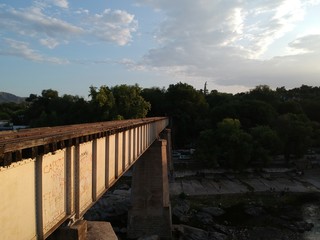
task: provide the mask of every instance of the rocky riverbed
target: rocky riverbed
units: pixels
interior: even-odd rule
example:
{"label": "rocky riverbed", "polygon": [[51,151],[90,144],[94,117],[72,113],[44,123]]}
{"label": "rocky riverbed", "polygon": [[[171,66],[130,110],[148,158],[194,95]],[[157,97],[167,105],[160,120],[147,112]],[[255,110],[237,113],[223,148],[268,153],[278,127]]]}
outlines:
{"label": "rocky riverbed", "polygon": [[[282,174],[276,178],[269,174],[265,176],[257,176],[246,178],[228,175],[218,179],[202,178],[180,178],[170,185],[175,192],[171,194],[172,218],[174,226],[173,233],[175,239],[185,239],[240,240],[262,240],[266,239],[281,240],[313,240],[320,239],[320,198],[318,186],[317,173],[301,177]],[[127,213],[130,206],[130,182],[121,182],[107,193],[86,213],[85,218],[89,220],[111,222],[114,229],[120,239],[126,239]],[[208,195],[208,191],[200,193],[195,190],[200,186],[210,186],[211,191],[216,192]],[[176,192],[177,186],[189,186],[186,191]],[[158,239],[154,235],[152,239]],[[288,182],[292,185],[283,184]]]}
{"label": "rocky riverbed", "polygon": [[[319,224],[319,211],[314,212],[310,207],[320,206],[319,197],[317,194],[287,194],[282,196],[275,194],[233,194],[217,197],[192,197],[186,198],[182,196],[172,201],[173,205],[172,213],[176,239],[208,239],[225,240],[229,239],[240,240],[259,240],[270,239],[277,240],[292,239],[290,240],[313,239],[305,237],[310,236],[314,226]],[[309,215],[306,215],[305,206],[309,205]]]}

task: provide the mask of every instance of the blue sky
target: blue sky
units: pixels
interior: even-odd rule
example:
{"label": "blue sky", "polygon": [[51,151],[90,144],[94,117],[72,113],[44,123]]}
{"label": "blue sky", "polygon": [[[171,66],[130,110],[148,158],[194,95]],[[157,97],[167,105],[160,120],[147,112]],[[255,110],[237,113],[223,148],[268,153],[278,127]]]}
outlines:
{"label": "blue sky", "polygon": [[61,94],[71,94],[87,97],[90,86],[129,84],[137,83],[142,87],[165,87],[178,82],[185,82],[200,90],[206,81],[210,90],[217,89],[218,91],[235,93],[249,90],[258,85],[265,84],[273,88],[285,86],[287,89],[303,85],[320,86],[320,0],[174,0],[104,0],[94,1],[48,0],[0,1],[0,91],[10,92],[19,96],[27,96],[31,93],[40,94],[43,89],[55,89]]}

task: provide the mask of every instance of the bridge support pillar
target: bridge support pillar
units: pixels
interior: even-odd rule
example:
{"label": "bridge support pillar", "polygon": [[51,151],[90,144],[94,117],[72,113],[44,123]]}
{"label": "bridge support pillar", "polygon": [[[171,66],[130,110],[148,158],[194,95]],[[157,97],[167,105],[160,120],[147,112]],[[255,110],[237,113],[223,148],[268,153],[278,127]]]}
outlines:
{"label": "bridge support pillar", "polygon": [[161,139],[155,141],[145,153],[140,158],[134,165],[132,181],[131,201],[132,205],[128,215],[128,230],[127,234],[128,238],[137,238],[150,235],[157,235],[162,239],[172,239],[171,226],[171,212],[169,194],[168,172],[167,163],[167,141]]}

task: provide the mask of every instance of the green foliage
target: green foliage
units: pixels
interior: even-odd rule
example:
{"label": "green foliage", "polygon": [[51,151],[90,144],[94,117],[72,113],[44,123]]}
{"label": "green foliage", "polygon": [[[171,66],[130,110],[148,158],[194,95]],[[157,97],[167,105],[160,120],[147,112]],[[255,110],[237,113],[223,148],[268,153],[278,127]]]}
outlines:
{"label": "green foliage", "polygon": [[25,123],[25,119],[24,112],[26,111],[27,107],[26,103],[22,102],[23,103],[15,103],[11,102],[9,103],[1,103],[0,106],[0,120],[7,120],[12,123],[16,125],[22,125]]}
{"label": "green foliage", "polygon": [[277,122],[277,131],[282,142],[284,146],[283,151],[285,157],[288,161],[293,154],[295,157],[300,157],[304,155],[310,145],[311,141],[312,129],[312,125],[310,121],[306,116],[302,114],[298,114],[288,113],[289,114],[279,115]]}
{"label": "green foliage", "polygon": [[214,130],[208,130],[201,132],[196,153],[196,158],[203,163],[208,166],[221,166],[226,168],[241,169],[245,168],[251,159],[252,145],[252,137],[247,133],[241,129],[241,125],[240,120],[236,119],[227,118],[217,124],[217,128]]}
{"label": "green foliage", "polygon": [[87,102],[83,98],[76,96],[68,95],[64,95],[60,98],[57,91],[50,89],[47,90],[43,90],[41,96],[39,96],[32,94],[25,100],[30,103],[28,108],[25,112],[25,116],[28,121],[28,125],[32,127],[53,126],[70,124],[90,122],[90,109]]}
{"label": "green foliage", "polygon": [[166,95],[166,91],[163,87],[162,89],[155,87],[151,88],[146,88],[141,91],[141,95],[144,99],[150,103],[151,107],[150,111],[148,112],[148,116],[152,117],[159,116],[163,116],[167,115],[168,110],[167,109]]}
{"label": "green foliage", "polygon": [[219,150],[216,144],[215,134],[215,130],[209,129],[201,132],[198,140],[197,147],[196,151],[195,152],[194,157],[204,165],[210,167],[217,167],[219,166],[218,161],[218,150]]}
{"label": "green foliage", "polygon": [[214,166],[218,165],[235,168],[240,168],[247,165],[261,167],[271,164],[276,155],[283,154],[288,161],[291,157],[298,158],[303,156],[310,147],[320,147],[320,88],[304,86],[286,91],[285,87],[279,88],[274,91],[265,85],[261,85],[248,92],[234,95],[220,93],[216,91],[213,91],[205,97],[210,108],[207,114],[211,126],[201,133],[197,142],[196,151],[196,158],[207,166]]}
{"label": "green foliage", "polygon": [[218,147],[218,161],[222,167],[237,169],[242,169],[246,167],[251,158],[252,144],[252,137],[247,133],[241,129],[241,125],[239,119],[234,119],[226,118],[222,122],[218,123],[216,131],[216,140]]}
{"label": "green foliage", "polygon": [[206,129],[207,125],[206,120],[206,115],[208,111],[208,105],[203,94],[199,91],[198,91],[190,85],[181,82],[174,85],[170,85],[165,95],[167,114],[171,117],[174,126],[172,134],[173,135],[174,143],[176,147],[182,147],[188,145],[186,144],[192,145],[194,141],[202,130]]}
{"label": "green foliage", "polygon": [[146,116],[151,107],[150,103],[145,100],[141,95],[141,89],[137,84],[133,86],[123,85],[118,85],[112,88],[111,88],[115,101],[116,108],[115,111],[117,115],[121,116],[125,119],[134,118],[142,118]]}
{"label": "green foliage", "polygon": [[251,129],[250,132],[253,139],[253,141],[252,162],[260,167],[264,167],[271,163],[274,156],[280,153],[281,149],[281,145],[282,143],[276,131],[272,129],[268,126],[258,126]]}

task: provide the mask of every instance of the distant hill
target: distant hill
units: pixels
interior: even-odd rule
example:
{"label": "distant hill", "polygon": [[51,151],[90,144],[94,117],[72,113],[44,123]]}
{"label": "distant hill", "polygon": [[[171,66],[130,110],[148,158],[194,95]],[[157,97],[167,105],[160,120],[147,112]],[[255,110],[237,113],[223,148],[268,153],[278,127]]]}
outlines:
{"label": "distant hill", "polygon": [[24,101],[25,99],[26,98],[16,96],[16,95],[9,93],[4,92],[0,92],[0,103],[5,103],[9,102],[20,103]]}

